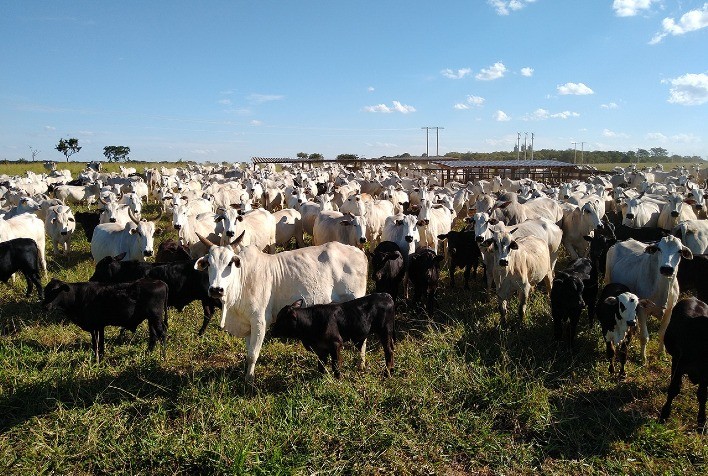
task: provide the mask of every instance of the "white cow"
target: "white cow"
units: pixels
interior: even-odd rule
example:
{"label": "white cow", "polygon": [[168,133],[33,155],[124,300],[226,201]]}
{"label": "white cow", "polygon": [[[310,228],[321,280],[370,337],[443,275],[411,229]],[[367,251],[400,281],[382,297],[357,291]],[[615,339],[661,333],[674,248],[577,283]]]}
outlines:
{"label": "white cow", "polygon": [[296,210],[286,208],[273,213],[273,215],[276,220],[276,244],[280,246],[286,247],[294,237],[298,247],[304,246],[302,234],[302,221],[300,213]]}
{"label": "white cow", "polygon": [[372,249],[376,247],[379,244],[381,235],[382,234],[386,219],[390,216],[394,215],[394,206],[389,200],[369,200],[364,203],[366,211],[365,215],[366,219],[366,235],[367,239],[371,244]]}
{"label": "white cow", "polygon": [[693,254],[708,254],[708,220],[688,220],[680,223],[674,229],[674,233],[678,233],[683,244],[690,249]]}
{"label": "white cow", "polygon": [[667,197],[667,202],[663,207],[657,221],[657,226],[665,230],[673,230],[678,224],[680,222],[688,220],[697,220],[697,217],[689,203],[689,199],[684,199],[684,197],[676,193],[672,193]]}
{"label": "white cow", "polygon": [[107,223],[96,225],[91,242],[91,251],[94,261],[97,262],[108,256],[116,256],[126,252],[125,260],[132,260],[145,261],[145,257],[153,256],[154,235],[160,235],[163,230],[155,228],[155,223],[151,221],[139,220],[129,210],[130,221],[123,225],[116,223]]}
{"label": "white cow", "polygon": [[412,215],[397,214],[386,218],[382,235],[382,241],[392,241],[398,245],[406,263],[408,262],[408,257],[415,252],[417,245],[421,240],[420,233],[417,224],[417,218]]}
{"label": "white cow", "polygon": [[25,213],[8,219],[0,218],[0,242],[7,241],[16,238],[31,238],[36,242],[39,250],[40,263],[44,271],[46,272],[45,227],[43,221],[33,214]]}
{"label": "white cow", "polygon": [[[434,204],[429,200],[423,200],[420,205],[417,222],[421,238],[420,247],[430,247],[438,254],[438,235],[449,233],[452,227],[453,216],[450,210],[444,206],[439,204]],[[446,248],[446,243],[443,239],[443,249],[441,253],[444,257]]]}
{"label": "white cow", "polygon": [[512,228],[511,232],[501,231],[493,232],[493,236],[483,242],[484,246],[492,247],[496,265],[494,269],[494,281],[497,285],[497,294],[500,300],[499,307],[502,326],[506,323],[508,301],[514,294],[518,294],[519,302],[518,314],[521,324],[525,315],[526,305],[531,289],[542,280],[548,292],[552,289],[553,271],[550,265],[550,260],[547,243],[540,238],[533,236],[514,238]]}
{"label": "white cow", "polygon": [[[196,261],[195,269],[209,272],[209,295],[221,300],[223,305],[220,326],[232,335],[245,338],[247,353],[246,383],[254,383],[255,367],[267,330],[283,307],[302,298],[307,305],[341,302],[361,297],[365,294],[367,278],[367,258],[361,250],[335,242],[271,255],[263,253],[256,246],[249,246],[237,252],[239,238],[232,246],[217,246],[206,240],[202,242],[209,247],[207,255]],[[366,346],[361,347],[364,355]]]}
{"label": "white cow", "polygon": [[190,254],[194,258],[204,255],[207,250],[199,239],[198,234],[208,238],[209,240],[220,241],[220,236],[223,232],[223,226],[221,221],[216,221],[219,215],[209,212],[198,214],[192,214],[186,205],[178,206],[173,209],[173,226],[178,232],[179,240],[190,248]]}
{"label": "white cow", "polygon": [[242,231],[246,230],[246,235],[242,242],[242,246],[247,246],[253,244],[257,246],[262,250],[267,249],[269,253],[274,254],[276,251],[275,247],[276,243],[276,220],[273,214],[262,208],[253,210],[243,215],[237,210],[233,208],[229,208],[216,218],[217,221],[222,221],[223,229],[223,233],[221,239],[221,246],[228,245],[235,237],[240,235]]}
{"label": "white cow", "polygon": [[[631,292],[637,295],[641,299],[649,299],[658,306],[664,309],[659,334],[659,352],[663,353],[663,336],[670,319],[671,313],[679,295],[679,287],[676,275],[681,258],[688,259],[693,259],[693,255],[690,249],[683,245],[682,241],[674,236],[663,237],[657,244],[648,245],[632,239],[615,244],[608,250],[606,262],[606,271],[604,283],[608,284],[613,282],[623,284],[629,287]],[[642,358],[646,360],[646,346],[649,336],[644,324],[640,336]]]}
{"label": "white cow", "polygon": [[565,214],[562,221],[563,239],[563,245],[573,260],[587,255],[589,243],[583,238],[598,227],[603,227],[602,218],[604,215],[604,204],[600,198],[592,198],[579,207],[574,207],[573,211]]}
{"label": "white cow", "polygon": [[658,226],[658,219],[664,203],[653,199],[646,198],[639,196],[640,197],[631,198],[625,201],[621,207],[623,215],[623,219],[622,224],[629,227],[636,228],[641,228],[646,227],[650,228]]}
{"label": "white cow", "polygon": [[74,215],[70,207],[63,205],[57,205],[49,208],[45,220],[45,226],[46,234],[52,239],[55,254],[60,252],[61,247],[61,254],[68,254],[70,250],[70,241],[76,226]]}
{"label": "white cow", "polygon": [[71,185],[59,185],[54,190],[54,197],[61,200],[65,203],[86,203],[91,199],[97,199],[99,196],[100,187],[96,185],[75,186]]}
{"label": "white cow", "polygon": [[313,231],[313,245],[320,245],[328,242],[335,241],[353,246],[361,247],[367,241],[366,234],[366,217],[353,215],[349,213],[345,214],[334,211],[324,211],[319,214],[315,220]]}

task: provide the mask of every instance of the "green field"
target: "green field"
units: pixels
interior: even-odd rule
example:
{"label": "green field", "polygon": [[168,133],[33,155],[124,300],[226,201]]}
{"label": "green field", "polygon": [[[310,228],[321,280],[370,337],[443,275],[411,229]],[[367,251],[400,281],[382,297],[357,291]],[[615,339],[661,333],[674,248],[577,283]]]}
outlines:
{"label": "green field", "polygon": [[[89,335],[55,314],[44,314],[34,297],[24,299],[24,279],[3,286],[0,303],[0,474],[349,474],[707,474],[708,441],[694,430],[697,410],[695,387],[686,381],[667,425],[657,423],[658,412],[665,400],[670,368],[668,358],[657,358],[656,341],[658,322],[650,321],[649,363],[639,365],[637,341],[632,343],[626,381],[609,378],[599,326],[582,319],[575,354],[569,351],[567,341],[554,343],[547,296],[534,291],[525,323],[499,330],[495,299],[474,283],[471,291],[447,288],[448,276],[444,272],[438,312],[430,316],[411,304],[399,302],[395,372],[391,378],[383,378],[383,354],[375,337],[369,347],[368,368],[363,373],[356,370],[356,351],[346,349],[342,380],[317,373],[315,357],[296,343],[267,338],[256,369],[255,389],[244,385],[245,345],[218,329],[219,313],[201,338],[196,334],[202,319],[201,305],[194,303],[181,313],[171,310],[166,359],[147,351],[146,325],[122,342],[115,328],[107,333],[106,360],[99,365],[93,362]],[[49,276],[77,282],[88,279],[94,269],[82,231],[77,231],[70,257],[48,255]],[[170,227],[166,216],[160,226]],[[154,214],[153,204],[144,214]]]}

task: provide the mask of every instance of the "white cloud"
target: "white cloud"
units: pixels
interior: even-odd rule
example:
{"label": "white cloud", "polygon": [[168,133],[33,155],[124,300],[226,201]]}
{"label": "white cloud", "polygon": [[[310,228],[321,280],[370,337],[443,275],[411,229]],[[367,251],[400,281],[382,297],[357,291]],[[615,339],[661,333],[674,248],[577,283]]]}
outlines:
{"label": "white cloud", "polygon": [[250,101],[254,103],[261,103],[280,100],[284,99],[284,95],[264,94],[259,94],[255,93],[250,95],[246,98]]}
{"label": "white cloud", "polygon": [[595,92],[583,83],[575,83],[569,82],[565,84],[557,86],[557,90],[559,94],[564,95],[590,95]]}
{"label": "white cloud", "polygon": [[473,71],[469,68],[462,68],[455,71],[451,69],[445,69],[440,72],[445,77],[449,79],[461,79],[468,75]]}
{"label": "white cloud", "polygon": [[393,101],[393,105],[395,110],[404,114],[410,113],[411,112],[415,112],[416,110],[413,106],[401,104],[399,101]]}
{"label": "white cloud", "polygon": [[498,110],[493,116],[496,121],[503,122],[510,121],[511,119],[506,113],[500,110]]}
{"label": "white cloud", "polygon": [[413,106],[405,105],[397,101],[392,101],[392,107],[390,107],[385,104],[381,104],[370,106],[365,106],[363,110],[367,112],[378,113],[386,113],[399,112],[403,114],[406,114],[417,111]]}
{"label": "white cloud", "polygon": [[692,134],[688,134],[682,133],[683,134],[679,134],[671,136],[671,140],[675,142],[684,143],[696,143],[701,142],[700,138]]}
{"label": "white cloud", "polygon": [[371,92],[375,91],[375,88],[371,86],[367,88],[368,93],[369,92]]}
{"label": "white cloud", "polygon": [[529,67],[525,67],[521,69],[521,75],[526,77],[530,77],[533,75],[534,69]]}
{"label": "white cloud", "polygon": [[629,138],[628,134],[613,131],[608,129],[604,129],[602,133],[603,137],[614,138]]}
{"label": "white cloud", "polygon": [[536,121],[545,120],[551,118],[567,119],[571,117],[578,117],[581,115],[577,112],[565,111],[551,114],[550,111],[540,108],[530,114],[526,114],[522,119],[526,121]]}
{"label": "white cloud", "polygon": [[663,134],[659,132],[650,132],[652,133],[647,133],[646,138],[648,140],[658,141],[661,142],[665,142],[667,141],[667,137]]}
{"label": "white cloud", "polygon": [[700,105],[708,102],[708,74],[703,73],[699,74],[691,74],[690,73],[679,77],[662,81],[662,83],[671,83],[670,96],[667,102],[682,105]]}
{"label": "white cloud", "polygon": [[471,109],[469,108],[471,107],[466,104],[462,103],[458,103],[453,106],[455,109],[462,110],[466,110]]}
{"label": "white cloud", "polygon": [[262,121],[253,119],[255,120],[251,120],[249,124],[252,126],[261,126],[263,124]]}
{"label": "white cloud", "polygon": [[218,104],[225,105],[231,105],[232,103],[233,102],[229,99],[222,99],[218,101]]}
{"label": "white cloud", "polygon": [[44,129],[47,131],[55,131],[56,129],[56,127],[52,126],[47,126],[49,125],[45,126],[44,125]]}
{"label": "white cloud", "polygon": [[707,27],[708,27],[708,3],[704,3],[703,8],[692,10],[682,15],[677,23],[673,18],[664,18],[662,22],[662,31],[655,34],[649,43],[653,45],[659,43],[668,35],[678,36]]}
{"label": "white cloud", "polygon": [[504,16],[509,15],[510,11],[517,11],[523,8],[529,3],[533,3],[537,0],[488,0],[488,4],[493,7],[496,11],[498,15]]}
{"label": "white cloud", "polygon": [[458,103],[454,105],[454,109],[465,110],[469,109],[472,107],[482,107],[485,101],[485,98],[477,96],[472,95],[468,95],[465,103]]}
{"label": "white cloud", "polygon": [[197,155],[209,155],[217,152],[216,150],[212,149],[194,149],[189,151],[191,153]]}
{"label": "white cloud", "polygon": [[659,0],[614,0],[612,7],[614,9],[616,16],[623,17],[635,16],[643,10],[647,10],[651,7],[652,3],[655,3]]}
{"label": "white cloud", "polygon": [[601,104],[600,108],[601,107],[603,109],[617,109],[618,107],[618,106],[615,102],[611,102],[607,104]]}
{"label": "white cloud", "polygon": [[480,73],[475,76],[476,79],[481,80],[494,80],[503,77],[507,69],[502,62],[498,62],[487,68],[483,68]]}

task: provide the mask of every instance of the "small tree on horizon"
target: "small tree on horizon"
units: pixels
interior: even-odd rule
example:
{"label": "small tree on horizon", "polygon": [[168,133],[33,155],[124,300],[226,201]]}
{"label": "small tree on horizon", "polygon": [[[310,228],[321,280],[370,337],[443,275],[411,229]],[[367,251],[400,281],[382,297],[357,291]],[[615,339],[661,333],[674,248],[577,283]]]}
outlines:
{"label": "small tree on horizon", "polygon": [[127,161],[130,151],[130,147],[124,146],[105,146],[103,150],[104,155],[109,162],[114,162]]}
{"label": "small tree on horizon", "polygon": [[61,138],[59,142],[55,149],[64,154],[66,158],[66,162],[68,162],[70,157],[74,154],[80,151],[82,147],[78,146],[78,138],[73,138],[65,139]]}

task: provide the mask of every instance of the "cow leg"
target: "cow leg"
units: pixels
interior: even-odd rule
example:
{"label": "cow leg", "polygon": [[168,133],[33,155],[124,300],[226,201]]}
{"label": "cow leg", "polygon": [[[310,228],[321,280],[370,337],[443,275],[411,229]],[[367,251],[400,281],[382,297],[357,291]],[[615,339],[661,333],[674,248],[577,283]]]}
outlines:
{"label": "cow leg", "polygon": [[606,354],[609,362],[608,373],[613,376],[615,370],[614,368],[615,352],[615,348],[613,343],[611,342],[606,342]]}
{"label": "cow leg", "polygon": [[94,358],[96,358],[97,363],[100,363],[100,355],[98,351],[98,330],[93,330],[89,333],[91,333],[92,345],[92,349],[94,356]]}
{"label": "cow leg", "polygon": [[103,360],[104,359],[105,351],[105,328],[100,328],[98,332],[98,348],[99,362]]}
{"label": "cow leg", "polygon": [[708,395],[708,382],[704,381],[698,385],[697,395],[699,406],[697,421],[698,430],[701,431],[703,430],[706,422],[706,403]]}
{"label": "cow leg", "polygon": [[523,289],[519,293],[519,304],[518,313],[520,324],[524,325],[523,324],[525,314],[528,300],[531,289],[530,284],[525,284]]}
{"label": "cow leg", "polygon": [[502,327],[506,327],[506,318],[508,306],[507,300],[503,298],[500,297],[499,307],[500,317],[500,323]]}
{"label": "cow leg", "polygon": [[342,376],[340,370],[342,362],[342,342],[335,342],[331,352],[330,356],[332,360],[331,364],[334,377],[338,379]]}
{"label": "cow leg", "polygon": [[626,376],[625,367],[628,355],[628,350],[630,341],[630,337],[628,336],[625,341],[622,342],[617,350],[619,358],[620,366],[620,371],[618,377],[623,380]]}
{"label": "cow leg", "polygon": [[663,355],[664,351],[664,336],[669,323],[671,318],[671,312],[675,304],[676,300],[675,298],[669,297],[663,314],[662,319],[659,330],[659,342],[658,351],[659,355]]}
{"label": "cow leg", "polygon": [[456,268],[455,264],[451,259],[449,267],[450,283],[450,288],[455,288],[455,272]]}
{"label": "cow leg", "polygon": [[570,347],[572,352],[574,349],[575,341],[577,330],[577,326],[580,318],[580,314],[581,310],[573,313],[570,317]]}
{"label": "cow leg", "polygon": [[[465,268],[464,275],[464,289],[469,289],[469,281],[471,269],[471,264],[467,264]],[[476,273],[476,268],[475,271]]]}
{"label": "cow leg", "polygon": [[639,328],[640,349],[642,363],[646,363],[646,347],[649,340],[649,334],[647,326],[647,315],[643,310],[637,313]]}
{"label": "cow leg", "polygon": [[213,315],[214,310],[214,306],[213,306],[206,301],[204,299],[202,302],[203,311],[204,315],[203,319],[203,323],[198,333],[199,336],[202,336],[207,328]]}
{"label": "cow leg", "polygon": [[359,346],[360,360],[358,367],[359,370],[362,371],[365,369],[366,363],[366,355],[367,339],[364,339],[361,345]]}
{"label": "cow leg", "polygon": [[386,374],[389,378],[394,365],[394,349],[393,336],[389,330],[385,328],[380,334],[380,339],[383,349],[385,357],[386,367]]}
{"label": "cow leg", "polygon": [[325,373],[326,371],[326,367],[325,367],[328,359],[329,353],[326,351],[317,351],[316,354],[318,359],[318,363],[317,367],[319,372],[321,373]]}
{"label": "cow leg", "polygon": [[682,382],[682,374],[679,370],[680,366],[679,362],[680,358],[672,359],[672,364],[671,381],[668,389],[667,400],[660,413],[660,422],[665,422],[670,415],[672,402],[675,397],[679,394]]}
{"label": "cow leg", "polygon": [[265,316],[260,316],[255,324],[251,324],[251,335],[246,337],[247,355],[247,370],[245,379],[247,383],[252,384],[254,383],[255,375],[255,365],[260,353],[263,343],[265,335]]}

